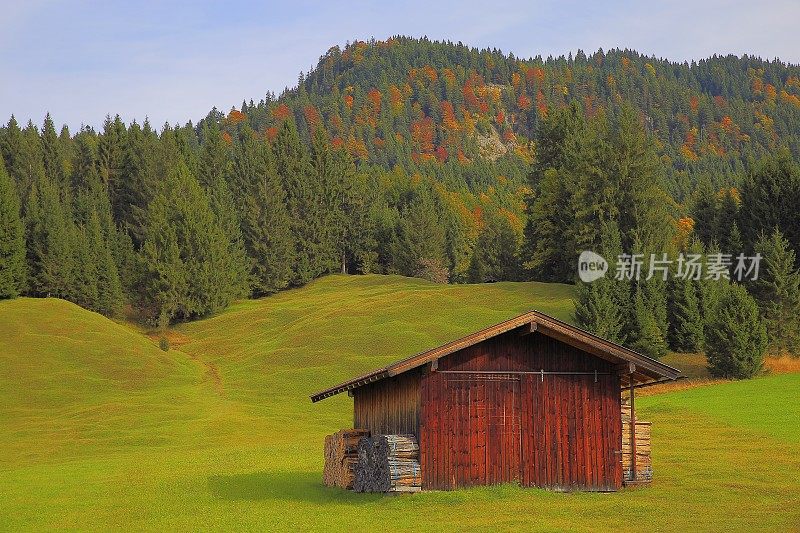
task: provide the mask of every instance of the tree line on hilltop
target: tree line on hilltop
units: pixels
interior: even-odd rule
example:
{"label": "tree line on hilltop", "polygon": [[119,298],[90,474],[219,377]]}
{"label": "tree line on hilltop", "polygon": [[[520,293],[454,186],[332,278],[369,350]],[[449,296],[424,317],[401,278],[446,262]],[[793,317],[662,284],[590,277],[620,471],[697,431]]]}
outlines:
{"label": "tree line on hilltop", "polygon": [[[221,113],[215,110],[196,124],[161,127],[108,117],[101,129],[57,130],[49,114],[41,127],[10,120],[0,131],[0,296],[58,296],[109,316],[129,314],[154,324],[193,319],[221,310],[238,298],[268,295],[333,272],[404,274],[447,284],[526,280],[575,283],[579,251],[594,250],[611,261],[609,276],[577,287],[576,319],[580,326],[657,358],[671,350],[707,352],[715,373],[738,377],[757,371],[764,351],[797,353],[799,338],[800,281],[795,260],[800,246],[800,168],[800,73],[796,67],[754,58],[716,57],[693,64],[675,64],[626,50],[524,60],[495,51],[399,37],[383,42],[358,42],[331,49],[294,89]],[[659,278],[614,279],[619,254],[676,257],[680,254],[761,254],[759,280]]]}

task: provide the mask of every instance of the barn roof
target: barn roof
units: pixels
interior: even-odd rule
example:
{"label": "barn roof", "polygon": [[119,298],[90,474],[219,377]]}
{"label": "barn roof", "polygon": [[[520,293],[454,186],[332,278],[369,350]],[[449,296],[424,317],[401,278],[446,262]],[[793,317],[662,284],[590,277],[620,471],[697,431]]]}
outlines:
{"label": "barn roof", "polygon": [[680,376],[680,371],[658,361],[540,312],[532,311],[486,328],[456,340],[398,361],[387,366],[356,377],[337,385],[310,395],[313,403],[331,396],[354,389],[375,381],[398,375],[488,339],[515,329],[529,328],[530,333],[535,331],[573,346],[598,357],[617,364],[625,365],[623,374],[632,374],[636,384],[641,385],[676,379]]}

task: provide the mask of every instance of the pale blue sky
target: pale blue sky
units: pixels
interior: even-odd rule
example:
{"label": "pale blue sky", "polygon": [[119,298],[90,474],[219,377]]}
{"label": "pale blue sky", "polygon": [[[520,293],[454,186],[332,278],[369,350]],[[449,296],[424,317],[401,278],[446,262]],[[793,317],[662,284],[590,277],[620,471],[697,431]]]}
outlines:
{"label": "pale blue sky", "polygon": [[397,34],[459,41],[478,47],[496,47],[521,57],[559,55],[580,49],[591,52],[601,48],[634,48],[642,52],[679,61],[704,58],[716,53],[753,54],[800,64],[800,2],[779,0],[763,2],[686,1],[666,2],[488,1],[342,2],[166,1],[122,2],[112,1],[0,0],[0,122],[14,113],[21,123],[31,118],[39,125],[48,110],[58,125],[65,122],[74,129],[83,123],[98,127],[106,114],[119,113],[126,121],[148,117],[156,125],[201,119],[214,106],[226,111],[244,99],[260,99],[269,90],[277,92],[296,83],[298,72],[309,70],[329,47],[357,39],[384,38]]}

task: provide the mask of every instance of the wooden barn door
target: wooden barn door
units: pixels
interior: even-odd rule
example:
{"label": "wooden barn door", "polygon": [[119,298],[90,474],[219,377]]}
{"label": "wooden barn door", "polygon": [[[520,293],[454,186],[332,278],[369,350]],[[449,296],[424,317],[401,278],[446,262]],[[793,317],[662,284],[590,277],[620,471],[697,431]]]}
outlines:
{"label": "wooden barn door", "polygon": [[440,487],[447,488],[513,482],[520,480],[521,438],[520,409],[520,377],[512,375],[472,374],[447,374],[444,380],[445,398],[442,402],[441,425],[446,457],[439,473]]}
{"label": "wooden barn door", "polygon": [[543,377],[528,374],[521,378],[521,421],[522,437],[521,485],[569,490],[615,490],[621,486],[621,470],[620,455],[621,429],[619,411],[619,379],[609,375],[592,376],[580,375],[547,375]]}

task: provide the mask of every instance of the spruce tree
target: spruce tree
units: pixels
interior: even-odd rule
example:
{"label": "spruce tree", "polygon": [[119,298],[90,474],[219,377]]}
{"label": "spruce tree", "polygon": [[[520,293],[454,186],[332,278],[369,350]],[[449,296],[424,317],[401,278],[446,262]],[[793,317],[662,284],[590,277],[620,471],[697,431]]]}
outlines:
{"label": "spruce tree", "polygon": [[98,266],[95,256],[95,252],[92,248],[93,244],[89,232],[85,226],[72,226],[72,244],[73,260],[75,266],[67,298],[84,308],[92,310],[98,310],[99,293],[98,280]]}
{"label": "spruce tree", "polygon": [[485,269],[485,276],[492,281],[512,281],[517,279],[518,247],[517,237],[508,219],[500,214],[487,217],[482,233],[477,240],[476,249],[481,256],[481,263]]}
{"label": "spruce tree", "polygon": [[344,245],[346,241],[348,221],[344,208],[351,170],[344,151],[332,149],[326,135],[319,127],[313,134],[310,155],[312,175],[315,182],[316,198],[315,220],[308,222],[316,226],[316,244],[319,256],[317,261],[322,272],[331,272],[344,269],[342,267],[346,262]]}
{"label": "spruce tree", "polygon": [[122,174],[124,162],[124,153],[126,130],[125,126],[117,114],[113,120],[107,115],[103,125],[103,133],[99,139],[97,154],[98,171],[102,182],[112,187],[119,187],[118,181],[122,178]]}
{"label": "spruce tree", "polygon": [[307,154],[301,143],[297,129],[292,119],[288,119],[282,124],[273,146],[277,173],[286,192],[288,209],[295,248],[292,285],[302,285],[326,271],[328,265],[324,259],[324,251],[320,245],[319,234],[325,231],[320,222],[321,199],[317,196],[320,192],[318,174],[312,167]]}
{"label": "spruce tree", "polygon": [[45,119],[42,131],[43,160],[45,175],[50,179],[56,182],[62,192],[62,196],[65,196],[69,185],[68,182],[66,159],[62,141],[57,134],[50,114],[48,113]]}
{"label": "spruce tree", "polygon": [[472,284],[483,283],[486,277],[486,268],[483,262],[482,254],[477,244],[472,254],[467,273],[467,282]]}
{"label": "spruce tree", "polygon": [[109,182],[109,193],[115,220],[129,235],[135,249],[139,249],[144,241],[148,207],[158,190],[160,178],[157,168],[158,139],[147,121],[141,128],[135,121],[129,129],[125,143],[119,178]]}
{"label": "spruce tree", "polygon": [[755,250],[761,257],[758,279],[749,283],[751,291],[759,306],[761,316],[767,329],[771,352],[797,354],[800,349],[800,275],[796,267],[795,253],[790,244],[777,227],[770,235],[762,234],[755,245]]}
{"label": "spruce tree", "polygon": [[433,197],[434,193],[428,186],[423,184],[416,189],[413,197],[402,213],[397,230],[397,238],[394,243],[393,250],[394,261],[400,273],[407,276],[417,276],[435,266],[443,267],[445,263],[445,232],[439,221],[437,206]]}
{"label": "spruce tree", "polygon": [[26,282],[26,271],[24,229],[20,215],[20,204],[14,182],[5,170],[4,164],[0,160],[0,299],[17,297],[25,288]]}
{"label": "spruce tree", "polygon": [[613,342],[624,343],[626,339],[625,322],[627,315],[625,307],[629,305],[628,300],[627,281],[615,279],[616,260],[621,251],[621,239],[618,228],[612,220],[604,223],[601,229],[602,239],[602,244],[598,252],[609,262],[609,268],[604,277],[588,283],[579,280],[576,285],[575,312],[575,320],[580,327],[597,335]]}
{"label": "spruce tree", "polygon": [[199,173],[199,181],[208,196],[211,208],[229,245],[228,254],[230,261],[226,268],[228,272],[224,279],[231,284],[230,291],[237,294],[249,292],[250,288],[248,279],[250,267],[245,250],[239,218],[235,208],[234,199],[227,180],[230,170],[230,158],[228,146],[221,137],[218,129],[212,128],[206,132],[205,141],[201,151],[198,163]]}
{"label": "spruce tree", "polygon": [[150,205],[145,243],[142,251],[145,271],[145,293],[146,305],[153,319],[168,318],[190,319],[218,311],[235,299],[244,296],[243,288],[234,283],[228,267],[231,261],[230,246],[202,188],[183,162],[178,159],[174,168],[169,171],[159,193]]}
{"label": "spruce tree", "polygon": [[522,260],[532,279],[543,281],[568,282],[572,280],[574,273],[576,250],[570,239],[574,218],[572,195],[575,190],[570,175],[565,170],[566,163],[573,155],[576,137],[585,133],[586,126],[582,111],[579,106],[573,105],[549,115],[539,126],[536,137],[537,157],[529,177],[531,196],[527,201],[528,219],[524,234]]}
{"label": "spruce tree", "polygon": [[109,237],[113,239],[117,234],[108,235],[103,230],[97,210],[93,208],[84,227],[84,231],[91,255],[91,260],[94,266],[96,281],[97,295],[95,300],[90,308],[107,316],[117,316],[120,312],[124,301],[122,287],[113,251],[114,241],[109,241]]}
{"label": "spruce tree", "polygon": [[633,309],[633,315],[632,319],[633,333],[631,340],[629,342],[631,348],[643,354],[657,359],[666,353],[666,343],[662,329],[650,306],[650,300],[642,287],[636,293]]}
{"label": "spruce tree", "polygon": [[74,249],[76,232],[69,208],[62,202],[57,185],[44,177],[40,177],[32,187],[25,222],[26,228],[27,260],[29,276],[29,286],[32,294],[40,296],[52,296],[70,299],[75,292],[73,276],[76,268]]}
{"label": "spruce tree", "polygon": [[144,271],[140,293],[141,300],[140,305],[148,316],[154,321],[168,323],[170,319],[182,313],[184,315],[193,310],[186,309],[185,298],[189,282],[187,268],[181,256],[181,250],[179,246],[177,230],[169,215],[169,202],[163,192],[158,194],[148,209],[146,228],[146,238],[143,244],[141,261]]}
{"label": "spruce tree", "polygon": [[744,379],[752,377],[760,371],[763,365],[764,355],[768,345],[768,340],[766,328],[760,318],[757,304],[742,285],[728,284],[721,295],[714,319],[708,326],[706,334],[707,354],[709,370],[713,376],[732,379]]}
{"label": "spruce tree", "polygon": [[249,258],[251,293],[257,296],[270,294],[287,287],[293,276],[295,247],[291,221],[286,206],[286,194],[276,170],[271,150],[264,142],[245,132],[235,150],[232,171],[231,181],[236,199],[245,247]]}
{"label": "spruce tree", "polygon": [[[669,336],[669,344],[673,350],[681,352],[696,352],[702,350],[704,343],[704,324],[700,293],[700,281],[694,279],[684,271],[680,277],[673,271],[669,283],[669,319],[670,323]],[[702,254],[702,246],[696,238],[690,244],[684,252],[685,259],[690,254]]]}

